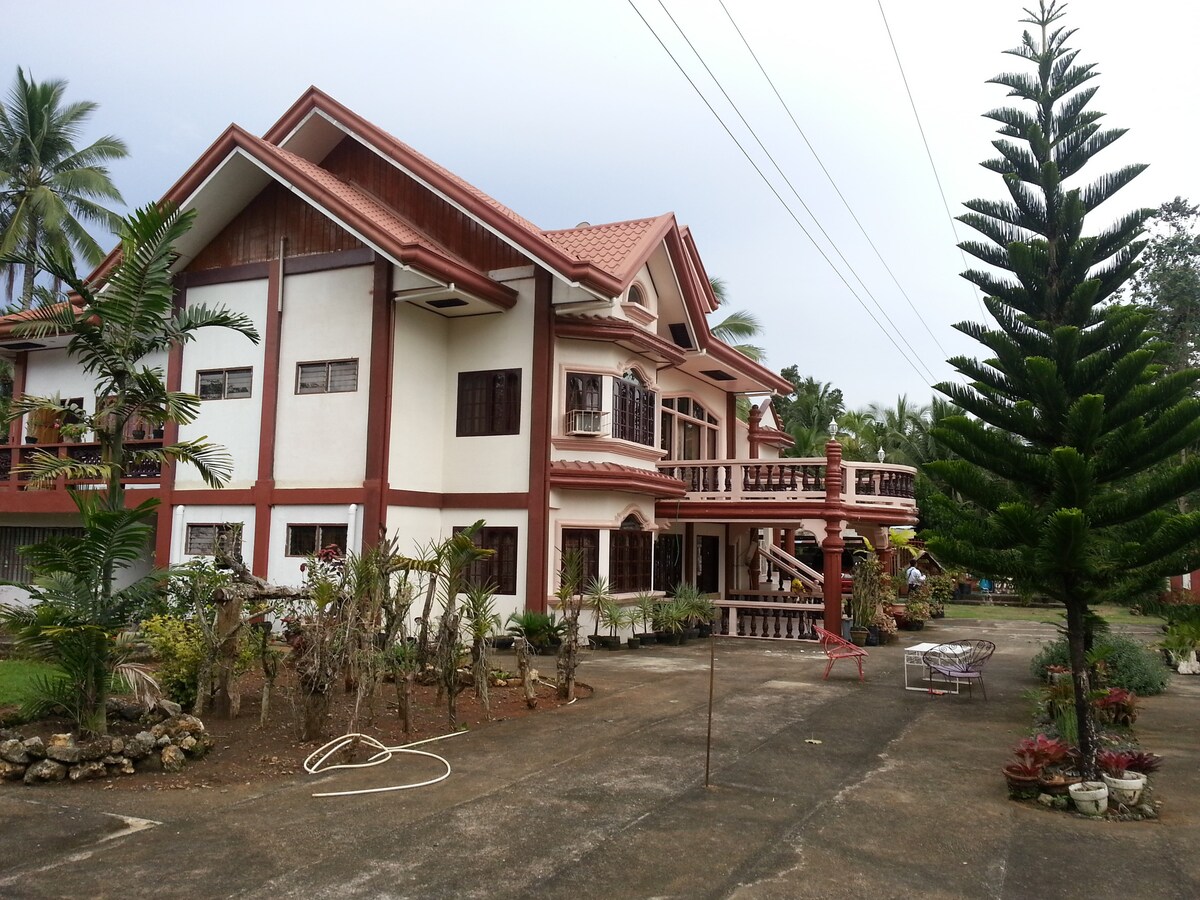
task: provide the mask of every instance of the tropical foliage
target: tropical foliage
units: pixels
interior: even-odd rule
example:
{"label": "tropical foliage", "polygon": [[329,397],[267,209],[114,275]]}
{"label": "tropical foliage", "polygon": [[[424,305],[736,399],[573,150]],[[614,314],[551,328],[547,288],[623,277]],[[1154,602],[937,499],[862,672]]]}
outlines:
{"label": "tropical foliage", "polygon": [[103,251],[84,226],[94,225],[116,232],[120,218],[102,204],[106,201],[121,203],[121,195],[111,181],[106,164],[128,155],[124,142],[107,135],[82,148],[77,146],[89,117],[99,107],[93,102],[65,103],[66,81],[35,82],[20,68],[6,104],[0,104],[0,256],[20,252],[22,261],[8,264],[10,301],[16,266],[24,268],[19,304],[27,309],[33,301],[40,251],[53,250],[67,255],[76,254],[88,265],[96,265],[103,257]]}
{"label": "tropical foliage", "polygon": [[1200,460],[1160,467],[1200,438],[1200,403],[1194,393],[1199,371],[1163,372],[1169,348],[1147,331],[1150,315],[1115,298],[1135,271],[1147,209],[1124,213],[1096,234],[1085,234],[1085,217],[1132,180],[1144,166],[1128,165],[1082,186],[1069,186],[1094,155],[1123,135],[1120,129],[1103,130],[1088,105],[1096,91],[1094,64],[1076,64],[1077,52],[1067,45],[1074,32],[1058,25],[1063,9],[1044,1],[1025,21],[1034,27],[1010,53],[1032,64],[1034,71],[996,76],[1023,105],[993,110],[987,115],[999,123],[998,156],[984,165],[1002,176],[1009,200],[973,200],[961,220],[984,236],[962,247],[989,267],[964,274],[981,289],[995,325],[965,322],[956,327],[987,348],[984,360],[959,357],[950,360],[968,383],[938,385],[963,413],[944,418],[933,434],[956,457],[927,464],[943,491],[931,499],[939,524],[928,545],[942,561],[985,572],[1004,572],[1020,590],[1052,597],[1065,605],[1079,740],[1085,777],[1095,775],[1095,734],[1089,703],[1087,652],[1095,602],[1124,597],[1167,574],[1200,566],[1200,516],[1179,513],[1171,502],[1200,485]]}

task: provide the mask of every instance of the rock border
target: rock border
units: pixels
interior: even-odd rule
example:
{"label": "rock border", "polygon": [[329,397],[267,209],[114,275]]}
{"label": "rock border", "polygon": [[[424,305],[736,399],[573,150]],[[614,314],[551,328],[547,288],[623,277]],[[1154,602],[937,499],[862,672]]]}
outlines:
{"label": "rock border", "polygon": [[199,759],[213,747],[214,741],[196,716],[176,714],[129,737],[110,735],[84,741],[72,733],[54,734],[47,743],[40,737],[25,738],[17,730],[0,730],[0,781],[21,781],[27,785],[67,781],[75,782],[150,771],[171,773],[180,771],[190,759]]}

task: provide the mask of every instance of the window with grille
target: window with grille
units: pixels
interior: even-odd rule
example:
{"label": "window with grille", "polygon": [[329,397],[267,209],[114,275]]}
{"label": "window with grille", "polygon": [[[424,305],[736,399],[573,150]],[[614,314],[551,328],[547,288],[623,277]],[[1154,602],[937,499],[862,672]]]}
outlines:
{"label": "window with grille", "polygon": [[457,436],[474,436],[516,434],[520,431],[520,369],[507,369],[458,373]]}
{"label": "window with grille", "polygon": [[251,397],[252,379],[252,368],[238,368],[236,369],[206,370],[197,373],[197,385],[196,394],[202,400],[243,399]]}
{"label": "window with grille", "polygon": [[46,527],[0,526],[0,579],[25,584],[29,583],[33,575],[28,567],[24,555],[19,552],[21,548],[40,543],[50,538],[59,537],[83,537],[84,529],[76,527]]}
{"label": "window with grille", "polygon": [[[518,529],[514,527],[482,527],[474,536],[473,542],[476,546],[494,551],[492,556],[473,563],[464,574],[468,583],[474,586],[495,585],[497,595],[516,595],[517,571]],[[453,528],[455,534],[464,531],[463,526]]]}
{"label": "window with grille", "polygon": [[610,531],[609,564],[609,579],[611,591],[621,593],[651,590],[653,581],[652,562],[653,534],[642,529],[641,522],[632,514],[623,521],[620,530]]}
{"label": "window with grille", "polygon": [[567,411],[599,411],[601,407],[601,385],[602,377],[596,374],[568,373],[567,378]]}
{"label": "window with grille", "polygon": [[358,391],[358,359],[338,360],[306,362],[297,364],[296,394],[313,394]]}
{"label": "window with grille", "polygon": [[340,555],[344,555],[347,548],[347,526],[343,524],[290,524],[287,528],[286,556],[310,556],[331,546],[335,547]]}
{"label": "window with grille", "polygon": [[644,382],[635,371],[630,370],[620,378],[614,378],[612,422],[612,437],[654,447],[655,419],[655,393],[647,388]]}
{"label": "window with grille", "polygon": [[214,556],[218,539],[229,544],[229,553],[235,557],[240,557],[242,548],[242,523],[213,523],[211,524],[189,524],[186,529],[185,542],[185,554],[195,556]]}
{"label": "window with grille", "polygon": [[598,560],[599,556],[599,529],[576,529],[564,528],[562,532],[562,551],[564,560],[569,553],[577,553],[580,559],[581,590],[586,590],[587,585],[599,576]]}

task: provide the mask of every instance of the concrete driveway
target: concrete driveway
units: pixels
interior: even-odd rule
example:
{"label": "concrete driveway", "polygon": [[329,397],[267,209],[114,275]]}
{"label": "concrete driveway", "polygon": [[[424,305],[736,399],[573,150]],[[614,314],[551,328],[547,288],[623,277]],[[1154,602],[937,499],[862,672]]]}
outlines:
{"label": "concrete driveway", "polygon": [[1137,727],[1144,747],[1168,757],[1154,784],[1164,804],[1159,822],[1095,822],[1007,800],[999,767],[1029,724],[1027,662],[1052,628],[1022,623],[952,623],[941,621],[901,642],[987,636],[1000,646],[987,671],[989,701],[903,691],[902,645],[872,649],[861,685],[850,662],[839,662],[823,683],[824,656],[810,649],[756,641],[720,641],[717,646],[711,788],[703,786],[709,645],[587,655],[580,677],[597,689],[593,700],[454,738],[438,746],[455,770],[447,781],[417,791],[314,800],[312,791],[388,785],[438,774],[436,763],[396,761],[370,770],[213,791],[105,792],[98,787],[0,787],[0,897],[351,897],[1124,898],[1200,898],[1200,679],[1176,678],[1167,694],[1147,700]]}

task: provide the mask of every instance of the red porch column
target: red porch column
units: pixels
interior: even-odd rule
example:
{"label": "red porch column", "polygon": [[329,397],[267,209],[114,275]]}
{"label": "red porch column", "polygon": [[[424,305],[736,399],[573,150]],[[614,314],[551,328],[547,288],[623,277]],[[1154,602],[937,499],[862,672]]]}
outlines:
{"label": "red porch column", "polygon": [[822,543],[823,557],[823,592],[825,629],[840,636],[843,605],[841,587],[842,555],[845,543],[841,535],[842,510],[841,495],[841,484],[842,448],[836,440],[832,439],[826,444],[826,460],[824,516],[826,523],[826,535]]}

